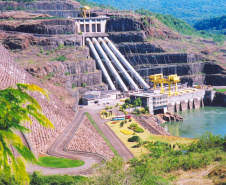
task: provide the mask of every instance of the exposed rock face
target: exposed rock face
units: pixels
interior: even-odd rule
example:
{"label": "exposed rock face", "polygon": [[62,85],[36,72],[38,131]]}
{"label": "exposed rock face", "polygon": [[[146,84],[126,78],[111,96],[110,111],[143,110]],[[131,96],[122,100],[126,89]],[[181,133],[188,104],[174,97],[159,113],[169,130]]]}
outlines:
{"label": "exposed rock face", "polygon": [[205,75],[203,74],[199,74],[201,75],[189,75],[180,77],[181,83],[184,84],[182,83],[186,83],[189,85],[187,86],[192,86],[198,84],[200,85],[205,84]]}
{"label": "exposed rock face", "polygon": [[206,75],[205,80],[205,84],[219,86],[225,86],[226,84],[226,75],[216,74],[212,74],[214,75]]}
{"label": "exposed rock face", "polygon": [[114,43],[127,42],[143,42],[146,37],[145,32],[143,31],[130,31],[126,32],[114,32],[108,33],[109,35],[109,39],[113,41]]}
{"label": "exposed rock face", "polygon": [[74,21],[73,20],[63,19],[54,19],[56,20],[32,21],[27,21],[23,23],[21,23],[17,21],[10,21],[6,22],[4,21],[0,23],[0,30],[9,31],[14,31],[27,33],[46,34],[72,34],[76,33],[76,25]]}
{"label": "exposed rock face", "polygon": [[73,10],[80,7],[80,5],[78,2],[74,1],[66,1],[68,2],[62,1],[47,1],[41,2],[43,1],[31,2],[6,2],[2,1],[4,2],[0,2],[0,7],[4,8],[5,9],[9,8],[9,7],[14,9],[18,9],[18,8],[22,9],[31,10]]}
{"label": "exposed rock face", "polygon": [[[164,25],[159,21],[155,19],[149,18],[145,19],[141,18],[142,19],[124,18],[113,18],[109,20],[108,19],[106,26],[106,32],[120,32],[137,31],[141,31],[141,30],[145,32],[146,37],[150,37],[148,36],[159,38],[165,38],[178,39],[181,37],[176,32],[172,32],[168,27]],[[128,42],[129,40],[130,39],[125,39],[126,36],[130,37],[129,36],[124,34],[124,40],[121,41],[124,42]]]}
{"label": "exposed rock face", "polygon": [[25,49],[29,47],[30,45],[34,45],[45,46],[46,48],[53,49],[57,48],[60,44],[63,44],[65,46],[81,46],[82,44],[82,36],[80,35],[75,34],[67,35],[56,36],[44,37],[35,37],[35,36],[31,34],[27,34],[15,32],[11,33],[0,33],[0,40],[2,40],[5,47],[9,49]]}
{"label": "exposed rock face", "polygon": [[153,43],[146,42],[140,43],[142,42],[138,42],[136,43],[124,43],[116,45],[120,52],[124,55],[127,53],[160,53],[165,52],[162,48],[161,46],[153,44]]}
{"label": "exposed rock face", "polygon": [[143,26],[142,26],[141,22],[138,21],[131,18],[113,18],[109,20],[108,19],[106,26],[106,32],[121,32],[134,31],[138,31],[143,30]]}
{"label": "exposed rock face", "polygon": [[170,64],[177,63],[175,64],[184,63],[189,63],[196,62],[202,60],[203,60],[202,56],[197,54],[191,53],[172,53],[174,54],[166,53],[151,53],[149,54],[127,54],[126,57],[133,65],[142,64]]}
{"label": "exposed rock face", "polygon": [[[158,67],[158,65],[156,62],[156,66],[150,65],[144,65],[136,66],[136,69],[139,74],[144,78],[149,76],[150,75],[156,74],[163,73],[164,76],[173,75],[171,74],[176,74],[179,76],[189,75],[193,75],[193,74],[197,76],[197,74],[203,71],[203,68],[205,63],[201,63],[195,63],[175,65],[162,65]],[[183,83],[188,81],[189,84],[193,84],[193,79],[196,77],[191,78],[190,76],[188,77],[181,77],[181,80]],[[202,85],[204,83],[204,79],[202,79],[201,82]],[[197,82],[197,80],[194,80],[194,82]],[[191,80],[191,83],[189,83],[190,82]]]}
{"label": "exposed rock face", "polygon": [[66,18],[71,17],[79,17],[80,13],[80,11],[72,10],[57,10],[59,11],[51,10],[34,10],[29,12],[36,13],[46,14],[56,17],[62,17]]}
{"label": "exposed rock face", "polygon": [[221,65],[214,63],[206,62],[204,66],[203,72],[207,74],[213,74],[222,73],[226,74],[226,70],[225,67],[221,66]]}
{"label": "exposed rock face", "polygon": [[71,75],[70,79],[68,79],[71,83],[72,84],[76,86],[76,87],[87,86],[85,85],[90,86],[97,85],[102,83],[102,75],[101,71],[95,71],[97,72],[88,73],[90,74],[85,74]]}
{"label": "exposed rock face", "polygon": [[31,39],[32,39],[31,37],[17,36],[16,36],[11,35],[7,37],[3,42],[4,46],[8,48],[9,49],[13,50],[20,49],[24,49],[28,47],[32,41]]}
{"label": "exposed rock face", "polygon": [[160,114],[160,115],[162,118],[163,119],[168,122],[175,121],[183,121],[183,118],[177,114],[168,112],[164,114]]}
{"label": "exposed rock face", "polygon": [[221,106],[226,107],[226,93],[216,92],[214,96],[213,103],[212,101],[212,106]]}

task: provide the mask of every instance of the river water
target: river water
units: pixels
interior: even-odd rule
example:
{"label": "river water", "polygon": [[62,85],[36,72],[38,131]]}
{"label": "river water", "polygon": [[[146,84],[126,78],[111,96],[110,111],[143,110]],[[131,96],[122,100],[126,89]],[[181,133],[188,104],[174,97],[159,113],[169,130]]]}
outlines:
{"label": "river water", "polygon": [[220,135],[225,136],[226,134],[226,107],[203,107],[199,109],[194,109],[181,112],[177,113],[180,115],[184,118],[184,122],[168,122],[163,124],[162,126],[170,133],[175,136],[194,138],[200,135],[204,134],[205,131],[210,131],[215,135]]}

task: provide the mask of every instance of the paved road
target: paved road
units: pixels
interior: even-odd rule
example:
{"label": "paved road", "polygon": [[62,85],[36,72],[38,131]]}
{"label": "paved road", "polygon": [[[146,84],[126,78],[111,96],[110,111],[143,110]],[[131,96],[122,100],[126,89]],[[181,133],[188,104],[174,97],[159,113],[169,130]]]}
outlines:
{"label": "paved road", "polygon": [[44,175],[48,175],[59,174],[64,175],[62,174],[78,175],[82,175],[89,174],[91,169],[92,165],[97,163],[102,164],[102,160],[104,159],[91,153],[81,153],[70,151],[65,150],[65,148],[68,143],[71,139],[78,128],[84,117],[85,116],[84,111],[79,111],[76,116],[75,120],[70,124],[68,126],[64,131],[51,146],[48,150],[47,153],[52,156],[61,157],[72,159],[84,160],[85,164],[83,166],[74,168],[49,168],[36,165],[30,165],[27,169],[28,172],[39,171],[41,170]]}
{"label": "paved road", "polygon": [[44,167],[36,165],[28,165],[27,170],[30,174],[34,171],[41,171],[45,175],[61,174],[62,175],[66,174],[73,175],[85,175],[91,172],[92,165],[97,163],[101,165],[105,157],[97,155],[90,153],[80,153],[73,151],[69,151],[65,149],[67,145],[70,141],[77,130],[85,115],[85,112],[89,112],[92,117],[97,124],[100,129],[108,139],[112,145],[117,151],[122,158],[126,161],[134,157],[133,155],[121,141],[105,123],[101,118],[99,114],[101,107],[92,107],[91,109],[86,107],[81,110],[79,110],[75,117],[75,120],[71,123],[68,126],[64,131],[51,146],[48,150],[47,153],[52,156],[68,158],[73,159],[83,160],[85,163],[83,166],[74,168],[52,168]]}

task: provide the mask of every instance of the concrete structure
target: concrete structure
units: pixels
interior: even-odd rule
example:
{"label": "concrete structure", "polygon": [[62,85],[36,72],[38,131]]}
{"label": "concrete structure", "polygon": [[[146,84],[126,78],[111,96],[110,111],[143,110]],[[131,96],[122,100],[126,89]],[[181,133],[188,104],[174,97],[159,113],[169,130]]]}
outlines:
{"label": "concrete structure", "polygon": [[121,92],[117,90],[109,90],[107,91],[89,91],[85,92],[84,96],[82,97],[82,101],[83,105],[89,105],[98,104],[102,104],[100,103],[107,104],[111,102],[109,101],[115,100],[119,98],[121,98]]}
{"label": "concrete structure", "polygon": [[81,33],[79,32],[86,33],[105,33],[106,23],[109,18],[105,16],[100,16],[102,17],[87,17],[73,18],[73,20],[75,20],[77,27],[77,33]]}
{"label": "concrete structure", "polygon": [[163,94],[155,93],[144,93],[140,94],[134,94],[130,96],[130,98],[132,102],[136,100],[134,99],[140,98],[142,102],[142,105],[143,107],[148,106],[149,108],[149,112],[152,114],[164,113],[168,111],[167,110],[168,100],[167,95]]}
{"label": "concrete structure", "polygon": [[106,80],[111,90],[116,90],[115,86],[112,81],[104,65],[93,45],[93,44],[89,38],[86,39],[86,40],[92,52],[93,56],[97,63],[99,68],[101,69],[104,79]]}
{"label": "concrete structure", "polygon": [[201,107],[204,106],[203,101],[204,96],[205,94],[205,90],[203,89],[196,89],[188,88],[186,93],[175,96],[168,97],[168,102],[169,102],[167,107],[167,111],[172,113],[175,112],[183,111],[189,109],[196,109]]}
{"label": "concrete structure", "polygon": [[120,61],[125,67],[128,71],[129,72],[131,73],[133,77],[135,77],[142,86],[145,89],[149,89],[150,87],[143,79],[136,71],[131,65],[120,52],[107,37],[104,37],[104,39],[107,43],[107,44],[109,47],[118,58]]}
{"label": "concrete structure", "polygon": [[95,38],[92,38],[92,40],[94,43],[94,45],[97,51],[103,60],[107,68],[108,69],[115,80],[116,82],[120,87],[123,92],[127,92],[128,90],[128,89],[118,73],[115,68],[112,64],[107,55],[102,48],[99,43]]}
{"label": "concrete structure", "polygon": [[169,96],[165,94],[160,94],[159,91],[155,90],[150,90],[146,93],[138,94],[134,94],[130,96],[130,98],[133,102],[136,98],[140,98],[142,102],[142,107],[148,106],[149,108],[149,112],[152,114],[164,113],[168,111],[172,113],[175,112],[183,111],[189,109],[196,109],[204,106],[203,99],[205,94],[205,90],[203,89],[194,89],[188,88],[184,94],[177,95],[173,96]]}
{"label": "concrete structure", "polygon": [[110,49],[107,45],[103,40],[102,38],[98,38],[99,43],[100,42],[102,47],[111,59],[111,60],[115,65],[119,71],[123,76],[125,79],[129,84],[132,90],[138,91],[139,89],[135,82],[134,81],[130,76],[122,65],[117,58]]}

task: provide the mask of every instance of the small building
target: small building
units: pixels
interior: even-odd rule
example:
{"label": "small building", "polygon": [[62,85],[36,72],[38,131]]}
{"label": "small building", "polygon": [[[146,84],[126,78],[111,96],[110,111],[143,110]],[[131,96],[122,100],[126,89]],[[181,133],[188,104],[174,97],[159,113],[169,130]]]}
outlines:
{"label": "small building", "polygon": [[102,104],[100,103],[104,104],[107,104],[111,102],[109,101],[115,100],[119,98],[121,98],[121,92],[117,90],[108,90],[104,91],[89,91],[85,92],[84,96],[82,98],[82,104],[85,105]]}
{"label": "small building", "polygon": [[81,33],[79,32],[86,33],[105,33],[106,24],[108,17],[104,16],[100,17],[86,17],[72,18],[75,20],[77,27],[77,33]]}
{"label": "small building", "polygon": [[165,94],[153,93],[142,93],[140,94],[134,94],[130,96],[130,98],[132,102],[136,100],[134,99],[140,98],[142,102],[142,105],[143,107],[148,106],[149,108],[149,112],[152,114],[164,113],[167,112],[168,98],[169,97]]}

